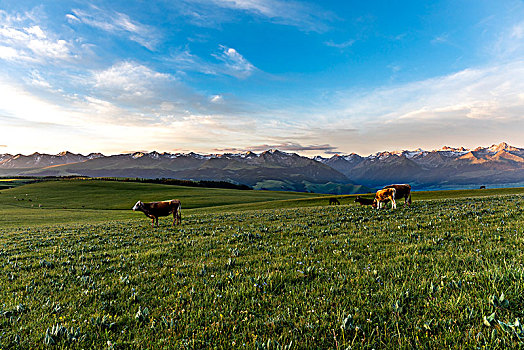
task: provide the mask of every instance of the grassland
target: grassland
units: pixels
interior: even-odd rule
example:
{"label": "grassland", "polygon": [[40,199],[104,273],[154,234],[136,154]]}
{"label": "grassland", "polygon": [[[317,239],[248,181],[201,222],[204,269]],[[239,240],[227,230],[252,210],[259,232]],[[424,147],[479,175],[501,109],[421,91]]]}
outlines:
{"label": "grassland", "polygon": [[[70,182],[65,185],[61,183],[34,184],[0,191],[0,348],[198,349],[209,348],[226,349],[449,348],[516,348],[524,346],[524,327],[519,322],[524,316],[524,189],[415,193],[412,207],[378,211],[354,205],[351,196],[341,198],[342,206],[328,206],[326,197],[310,194],[220,190],[222,195],[201,189],[164,187],[160,185]],[[137,199],[184,198],[183,225],[172,229],[165,218],[158,229],[151,229],[148,219],[128,209]],[[4,219],[30,212],[26,222]],[[35,201],[18,201],[13,198],[26,195]],[[42,208],[30,208],[34,202],[46,203]],[[41,220],[35,224],[29,217],[39,215]],[[192,194],[201,196],[192,202]]]}

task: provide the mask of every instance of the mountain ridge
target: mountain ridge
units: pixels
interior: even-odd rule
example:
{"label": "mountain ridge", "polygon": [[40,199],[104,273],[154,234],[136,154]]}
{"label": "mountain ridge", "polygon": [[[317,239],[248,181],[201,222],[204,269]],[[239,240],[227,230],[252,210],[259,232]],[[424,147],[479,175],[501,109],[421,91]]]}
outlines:
{"label": "mountain ridge", "polygon": [[295,153],[288,153],[277,150],[269,150],[258,154],[252,153],[203,155],[191,152],[186,154],[181,153],[137,152],[107,156],[93,153],[87,156],[63,152],[57,155],[44,155],[37,153],[27,156],[20,155],[12,156],[0,155],[0,175],[51,176],[129,177],[152,178],[170,178],[199,181],[224,181],[246,185],[257,189],[303,191],[314,191],[324,193],[348,194],[369,192],[373,189],[355,183],[337,170],[329,166]]}
{"label": "mountain ridge", "polygon": [[[408,182],[419,188],[455,185],[476,185],[492,183],[524,183],[524,149],[503,142],[489,146],[472,148],[443,146],[439,149],[429,151],[421,149],[396,151],[384,151],[365,156],[352,153],[343,155],[337,154],[329,158],[318,156],[310,158],[274,149],[269,149],[259,154],[252,152],[213,154],[153,152],[132,152],[106,156],[101,153],[77,154],[66,151],[53,155],[35,152],[29,155],[0,154],[0,175],[55,176],[78,175],[98,177],[116,177],[175,178],[193,180],[227,181],[251,186],[257,189],[268,189],[308,191],[313,188],[318,191],[318,184],[334,184],[327,187],[338,188],[337,192],[353,192],[357,186],[363,192],[389,183]],[[341,191],[340,185],[349,186]]]}
{"label": "mountain ridge", "polygon": [[338,170],[356,182],[373,187],[378,187],[391,182],[409,182],[416,188],[425,188],[455,185],[470,185],[524,183],[524,149],[512,146],[504,142],[486,147],[477,147],[473,149],[456,148],[445,146],[437,150],[427,151],[420,149],[413,151],[391,151],[378,152],[367,157],[363,157],[357,162],[346,161],[346,156],[336,155],[330,158],[317,158],[317,160],[329,165]]}

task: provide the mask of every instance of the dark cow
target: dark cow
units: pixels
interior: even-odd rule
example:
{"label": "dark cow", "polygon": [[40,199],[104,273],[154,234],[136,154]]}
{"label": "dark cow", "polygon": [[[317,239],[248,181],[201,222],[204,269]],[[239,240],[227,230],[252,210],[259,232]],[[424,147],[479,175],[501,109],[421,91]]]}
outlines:
{"label": "dark cow", "polygon": [[487,186],[484,185],[480,186],[480,189],[486,189],[486,187]]}
{"label": "dark cow", "polygon": [[360,197],[361,196],[357,196],[353,202],[360,203],[361,206],[368,205],[372,205],[374,201],[373,199]]}
{"label": "dark cow", "polygon": [[152,227],[154,227],[156,219],[156,225],[158,228],[158,218],[162,216],[168,216],[173,213],[173,226],[175,226],[175,223],[180,224],[181,222],[181,203],[179,199],[165,201],[153,202],[146,203],[139,201],[132,207],[133,211],[141,211],[148,217],[152,219]]}
{"label": "dark cow", "polygon": [[396,189],[394,188],[385,188],[387,189],[382,189],[376,192],[375,198],[373,203],[373,207],[379,209],[381,208],[383,203],[386,203],[389,199],[392,203],[392,209],[396,209],[396,204],[395,200],[396,194]]}
{"label": "dark cow", "polygon": [[330,198],[329,201],[329,205],[340,205],[340,203],[338,199],[334,198]]}
{"label": "dark cow", "polygon": [[411,186],[408,184],[392,184],[394,185],[389,185],[382,188],[384,189],[391,188],[395,188],[396,191],[395,200],[398,200],[404,198],[405,200],[405,206],[410,204],[412,203],[411,198]]}

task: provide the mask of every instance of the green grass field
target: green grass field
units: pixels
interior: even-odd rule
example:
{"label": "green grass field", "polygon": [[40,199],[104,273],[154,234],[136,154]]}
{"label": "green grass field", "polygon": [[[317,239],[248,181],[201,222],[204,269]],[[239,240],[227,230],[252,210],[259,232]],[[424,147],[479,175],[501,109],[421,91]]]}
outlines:
{"label": "green grass field", "polygon": [[[232,349],[463,348],[515,348],[524,347],[524,276],[524,189],[414,192],[412,207],[378,211],[353,204],[353,196],[339,196],[342,206],[327,206],[329,197],[314,194],[207,189],[145,184],[90,181],[43,182],[0,191],[0,348],[193,349]],[[161,219],[160,228],[152,229],[145,215],[129,210],[137,200],[181,198],[183,205],[183,225],[173,228],[169,219]]]}

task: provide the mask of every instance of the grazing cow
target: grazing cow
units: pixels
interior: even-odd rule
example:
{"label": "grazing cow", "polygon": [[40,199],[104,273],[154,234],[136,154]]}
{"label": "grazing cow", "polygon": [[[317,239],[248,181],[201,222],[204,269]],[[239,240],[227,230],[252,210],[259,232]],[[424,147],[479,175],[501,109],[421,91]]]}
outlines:
{"label": "grazing cow", "polygon": [[180,200],[175,199],[175,200],[152,202],[146,203],[139,201],[132,207],[133,211],[141,211],[148,217],[152,219],[152,226],[153,228],[156,220],[156,225],[158,228],[158,218],[161,216],[168,216],[173,213],[173,226],[175,226],[175,223],[180,224],[181,222],[181,204]]}
{"label": "grazing cow", "polygon": [[412,203],[411,198],[411,186],[408,184],[395,184],[393,185],[389,185],[382,188],[384,189],[391,188],[395,188],[396,191],[395,198],[397,200],[404,198],[405,202],[404,206],[409,205]]}
{"label": "grazing cow", "polygon": [[353,202],[360,203],[361,206],[368,205],[372,205],[374,201],[374,199],[367,198],[363,198],[359,196],[357,196]]}
{"label": "grazing cow", "polygon": [[373,203],[373,207],[375,207],[379,209],[381,208],[383,203],[384,203],[388,200],[391,200],[393,209],[396,209],[396,201],[395,203],[396,189],[394,188],[385,188],[387,189],[382,189],[376,192],[375,198]]}
{"label": "grazing cow", "polygon": [[334,198],[330,198],[329,201],[329,205],[340,205],[340,203],[338,199]]}
{"label": "grazing cow", "polygon": [[480,189],[486,189],[486,187],[487,186],[484,185],[480,186]]}

